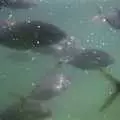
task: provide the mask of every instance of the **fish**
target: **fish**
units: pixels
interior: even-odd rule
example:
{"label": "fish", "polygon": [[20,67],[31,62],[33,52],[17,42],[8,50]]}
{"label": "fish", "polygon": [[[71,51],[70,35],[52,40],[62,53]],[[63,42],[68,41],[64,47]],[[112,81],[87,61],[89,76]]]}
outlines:
{"label": "fish", "polygon": [[2,111],[1,111],[0,115],[0,119],[3,120],[25,120],[40,119],[50,118],[52,117],[52,113],[51,109],[50,109],[44,105],[42,105],[44,104],[39,102],[41,101],[37,101],[31,100],[26,97],[22,96],[23,97],[20,97],[19,101],[18,101],[14,103],[13,103],[7,107],[7,108]]}
{"label": "fish", "polygon": [[101,9],[99,7],[99,10],[98,15],[94,16],[92,19],[92,21],[96,21],[101,20],[102,22],[106,22],[107,23],[113,28],[117,30],[120,29],[120,9],[118,8],[114,8],[109,11],[106,15],[103,14]]}
{"label": "fish", "polygon": [[45,75],[40,82],[37,82],[34,87],[33,89],[28,96],[28,98],[36,100],[45,101],[50,100],[55,97],[58,96],[69,88],[69,86],[71,83],[71,79],[70,77],[66,75],[61,72],[58,72],[58,70],[62,67],[59,63],[59,66],[57,66],[54,68],[55,69],[51,71],[46,74]]}
{"label": "fish", "polygon": [[4,7],[5,7],[13,9],[27,9],[32,8],[37,6],[37,2],[34,0],[2,0],[0,3],[1,8]]}
{"label": "fish", "polygon": [[[78,54],[74,55],[70,60],[69,58],[66,62],[62,61],[62,62],[73,66],[77,68],[79,68],[83,70],[96,70],[100,68],[98,67],[107,67],[115,62],[115,60],[112,56],[105,52],[101,50],[97,49],[86,49],[88,48],[81,50]],[[61,63],[60,61],[59,63]]]}
{"label": "fish", "polygon": [[2,35],[0,35],[0,45],[7,47],[11,49],[19,50],[29,50],[41,47],[46,47],[50,45],[56,44],[63,40],[64,38],[65,40],[67,36],[66,32],[65,32],[55,25],[50,23],[46,23],[42,21],[38,20],[34,20],[30,21],[26,21],[16,22],[15,24],[8,26],[10,27],[4,28],[2,30]]}

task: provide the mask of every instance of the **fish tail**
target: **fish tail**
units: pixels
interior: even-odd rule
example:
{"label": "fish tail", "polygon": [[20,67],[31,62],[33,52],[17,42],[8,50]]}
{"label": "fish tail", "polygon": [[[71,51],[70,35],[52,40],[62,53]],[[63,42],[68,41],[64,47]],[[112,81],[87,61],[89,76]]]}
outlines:
{"label": "fish tail", "polygon": [[119,87],[120,87],[119,80],[111,75],[111,73],[106,71],[106,69],[102,68],[100,68],[100,73],[101,71],[102,75],[104,75],[105,78],[111,81],[113,85],[115,88],[115,92],[113,93],[112,94],[106,101],[102,107],[100,108],[100,112],[101,112],[105,109],[110,105],[112,104],[112,103],[116,98],[120,92]]}
{"label": "fish tail", "polygon": [[99,69],[102,74],[104,77],[112,82],[114,82],[116,85],[119,81],[119,80],[113,76],[110,72],[107,72],[107,69],[103,68],[101,68]]}
{"label": "fish tail", "polygon": [[118,96],[119,92],[120,91],[117,91],[111,95],[106,101],[100,109],[100,110],[98,111],[103,112],[103,110],[104,110],[110,106],[116,98]]}

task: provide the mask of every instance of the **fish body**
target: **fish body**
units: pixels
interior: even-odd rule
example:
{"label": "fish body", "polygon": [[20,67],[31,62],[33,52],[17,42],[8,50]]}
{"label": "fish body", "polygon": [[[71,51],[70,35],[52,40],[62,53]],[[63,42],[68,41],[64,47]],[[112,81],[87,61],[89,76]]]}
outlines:
{"label": "fish body", "polygon": [[33,20],[35,21],[25,22],[16,22],[16,24],[12,25],[9,27],[2,29],[2,35],[0,35],[0,44],[9,48],[19,50],[26,50],[35,48],[48,46],[51,45],[56,44],[67,37],[66,33],[58,27],[52,24],[46,23],[43,22],[38,20]]}
{"label": "fish body", "polygon": [[31,8],[37,6],[37,2],[34,0],[1,0],[0,2],[0,6],[3,7],[5,7],[13,9],[26,9]]}
{"label": "fish body", "polygon": [[100,67],[106,67],[114,63],[114,58],[112,57],[107,53],[103,51],[95,49],[86,49],[80,52],[80,53],[76,55],[71,59],[67,62],[69,64],[77,68],[79,68],[83,70],[98,69]]}
{"label": "fish body", "polygon": [[52,73],[50,74],[45,76],[45,78],[40,82],[36,84],[34,89],[32,91],[28,97],[31,99],[38,100],[42,100],[40,101],[47,100],[51,100],[49,99],[56,97],[54,96],[59,96],[60,94],[66,90],[67,90],[67,89],[71,83],[70,80],[70,78],[61,73]]}

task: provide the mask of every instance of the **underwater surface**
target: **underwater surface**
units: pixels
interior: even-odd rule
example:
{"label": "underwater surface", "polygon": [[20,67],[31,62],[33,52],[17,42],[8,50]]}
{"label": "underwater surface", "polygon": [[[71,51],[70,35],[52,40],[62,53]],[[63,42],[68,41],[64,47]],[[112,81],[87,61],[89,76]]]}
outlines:
{"label": "underwater surface", "polygon": [[[81,42],[81,46],[91,48],[99,48],[105,51],[111,55],[115,58],[115,63],[111,65],[112,71],[112,75],[119,79],[120,77],[119,68],[120,70],[120,53],[119,55],[120,47],[120,30],[113,29],[109,24],[98,21],[92,21],[93,16],[98,15],[98,6],[102,6],[104,14],[109,12],[110,8],[120,8],[120,0],[58,0],[51,0],[53,1],[45,0],[38,0],[39,6],[32,9],[27,10],[19,9],[12,10],[8,8],[5,8],[0,11],[0,19],[4,20],[9,18],[13,21],[28,20],[28,19],[35,20],[41,20],[45,22],[49,22],[56,25],[66,31],[69,35],[73,36]],[[64,65],[64,67],[60,69],[71,78],[71,84],[69,88],[60,95],[45,103],[52,109],[52,119],[55,120],[114,120],[118,120],[120,117],[119,110],[120,112],[120,96],[118,96],[110,106],[102,112],[99,112],[100,107],[102,106],[106,99],[109,95],[109,91],[114,89],[110,81],[106,80],[98,70],[91,70],[87,71],[87,72],[69,65]],[[20,98],[13,95],[15,94],[22,95],[27,95],[33,88],[32,84],[37,81],[41,80],[43,76],[45,76],[47,72],[53,69],[57,62],[57,59],[56,59],[50,55],[38,54],[31,52],[25,53],[25,51],[19,51],[11,49],[6,47],[0,46],[0,108],[1,110],[5,108],[10,104],[13,103]]]}

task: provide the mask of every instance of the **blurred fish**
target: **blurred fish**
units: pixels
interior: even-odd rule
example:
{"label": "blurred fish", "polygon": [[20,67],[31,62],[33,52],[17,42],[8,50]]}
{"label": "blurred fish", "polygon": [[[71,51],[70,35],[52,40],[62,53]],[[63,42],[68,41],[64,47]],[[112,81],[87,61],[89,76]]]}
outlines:
{"label": "blurred fish", "polygon": [[108,73],[105,69],[101,68],[100,67],[100,71],[105,78],[111,82],[114,88],[114,92],[111,94],[110,95],[106,101],[100,109],[100,113],[101,112],[105,109],[109,107],[111,105],[118,95],[120,95],[120,80],[111,75],[111,73]]}
{"label": "blurred fish", "polygon": [[7,28],[2,29],[2,35],[0,35],[0,44],[9,48],[19,50],[27,50],[36,48],[43,47],[51,45],[56,44],[67,37],[67,34],[62,30],[58,27],[52,24],[46,23],[45,23],[39,20],[33,20],[35,21],[23,22],[17,22],[9,27]]}
{"label": "blurred fish", "polygon": [[107,22],[109,25],[115,29],[120,29],[120,9],[116,8],[114,8],[110,11],[109,12],[109,13],[105,15],[101,13],[103,12],[101,11],[103,10],[99,9],[98,15],[94,16],[92,20],[94,21],[98,20],[96,21],[101,20],[103,22]]}
{"label": "blurred fish", "polygon": [[[35,87],[29,95],[28,98],[36,100],[49,100],[54,97],[57,96],[58,96],[68,88],[71,83],[71,79],[67,76],[66,76],[62,73],[60,73],[56,70],[55,72],[55,69],[52,71],[49,72],[51,73],[46,74],[44,78],[40,82],[35,84]],[[57,67],[60,67],[60,65],[56,67],[57,68]]]}
{"label": "blurred fish", "polygon": [[37,2],[34,0],[1,0],[0,2],[0,6],[3,7],[5,7],[13,9],[26,9],[31,8],[37,6]]}
{"label": "blurred fish", "polygon": [[[70,59],[69,58],[67,62],[66,60],[66,63],[71,65],[77,68],[79,68],[83,70],[99,69],[99,67],[106,67],[114,63],[114,61],[115,61],[113,57],[112,57],[107,53],[103,51],[95,49],[83,49],[85,50],[81,50],[78,54],[74,56]],[[64,61],[63,62],[64,64]]]}
{"label": "blurred fish", "polygon": [[27,120],[40,119],[51,118],[52,116],[52,111],[49,109],[44,105],[38,101],[34,101],[26,98],[27,97],[21,97],[20,100],[9,106],[4,110],[0,113],[0,120]]}
{"label": "blurred fish", "polygon": [[116,29],[120,29],[120,9],[115,8],[112,12],[111,10],[111,14],[110,12],[105,18],[108,23],[114,28]]}

